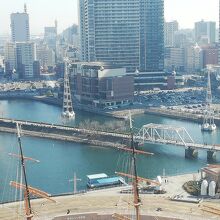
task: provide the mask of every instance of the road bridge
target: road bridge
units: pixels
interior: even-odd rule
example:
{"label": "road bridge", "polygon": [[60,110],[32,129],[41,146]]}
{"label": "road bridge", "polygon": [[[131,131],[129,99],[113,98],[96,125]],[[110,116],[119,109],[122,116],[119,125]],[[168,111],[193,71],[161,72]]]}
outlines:
{"label": "road bridge", "polygon": [[208,150],[207,154],[207,158],[210,159],[214,157],[216,152],[220,150],[220,145],[215,145],[205,144],[195,143],[193,139],[184,127],[179,127],[171,125],[150,123],[150,124],[143,125],[142,127],[134,137],[135,140],[144,143],[150,143],[161,144],[174,145],[182,147],[185,147],[186,151],[185,152],[186,157],[196,157],[198,154],[198,149],[201,149]]}
{"label": "road bridge", "polygon": [[[0,118],[0,131],[14,133],[16,133],[16,125],[17,123],[21,125],[23,134],[25,135],[62,140],[73,141],[83,143],[96,145],[117,147],[120,148],[125,147],[129,144],[130,138],[130,134],[111,132],[107,131],[91,130],[82,128],[39,122],[35,122],[29,121]],[[217,151],[220,151],[220,145],[211,145],[207,144],[195,143],[193,139],[184,127],[180,127],[162,124],[155,124],[151,123],[142,126],[140,130],[134,135],[134,140],[139,143],[162,144],[169,145],[173,145],[185,148],[185,157],[196,157],[198,154],[198,149],[207,150],[207,158],[210,159],[215,157]]]}

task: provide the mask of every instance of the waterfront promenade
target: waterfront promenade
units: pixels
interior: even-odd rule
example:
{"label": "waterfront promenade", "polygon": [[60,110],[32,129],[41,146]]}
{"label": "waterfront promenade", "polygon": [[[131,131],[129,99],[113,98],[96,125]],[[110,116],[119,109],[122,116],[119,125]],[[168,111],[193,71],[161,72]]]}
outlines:
{"label": "waterfront promenade", "polygon": [[[105,189],[93,191],[81,194],[53,197],[58,203],[53,203],[49,202],[44,199],[40,199],[32,200],[32,205],[35,212],[35,219],[39,220],[46,219],[71,219],[75,219],[74,215],[79,214],[80,219],[85,219],[84,214],[79,213],[97,213],[101,215],[110,215],[116,212],[120,213],[124,213],[124,207],[127,203],[121,204],[121,201],[129,201],[130,194],[121,194],[120,191],[126,187],[117,187],[115,188]],[[156,216],[156,219],[160,217],[166,217],[169,219],[177,218],[175,219],[196,220],[203,220],[219,219],[217,215],[211,213],[205,212],[201,210],[202,205],[206,204],[220,209],[220,204],[218,199],[213,199],[211,200],[208,198],[199,204],[187,202],[179,202],[170,200],[173,196],[180,195],[184,198],[192,197],[182,189],[182,185],[187,181],[195,179],[199,180],[200,177],[198,173],[196,174],[189,174],[167,177],[163,178],[162,188],[166,190],[166,194],[141,194],[141,202],[142,200],[141,212],[143,215]],[[8,203],[0,205],[0,216],[5,220],[12,220],[16,219],[19,220],[23,219],[23,204],[20,209],[20,202]],[[66,218],[54,218],[58,216],[62,216]],[[159,207],[161,211],[157,211]],[[69,214],[67,214],[67,210],[69,210]]]}

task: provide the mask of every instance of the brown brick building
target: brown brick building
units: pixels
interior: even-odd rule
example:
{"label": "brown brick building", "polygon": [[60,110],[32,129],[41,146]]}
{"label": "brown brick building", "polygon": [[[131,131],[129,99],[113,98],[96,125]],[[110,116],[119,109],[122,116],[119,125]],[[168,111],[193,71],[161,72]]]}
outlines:
{"label": "brown brick building", "polygon": [[99,62],[77,62],[72,64],[71,70],[72,84],[72,90],[74,91],[74,95],[81,103],[103,108],[106,107],[124,105],[131,103],[133,101],[134,91],[134,77],[126,74],[126,68],[111,68],[111,66],[105,63]]}

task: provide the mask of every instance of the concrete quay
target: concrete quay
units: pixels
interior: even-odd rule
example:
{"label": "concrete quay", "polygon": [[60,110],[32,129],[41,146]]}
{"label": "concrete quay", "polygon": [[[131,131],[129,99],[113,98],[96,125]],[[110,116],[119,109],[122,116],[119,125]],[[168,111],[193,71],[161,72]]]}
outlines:
{"label": "concrete quay", "polygon": [[[199,114],[194,114],[186,112],[181,112],[177,110],[173,110],[158,108],[149,108],[145,110],[145,114],[149,114],[161,116],[177,119],[183,120],[192,121],[200,123],[204,122],[203,121],[203,116]],[[218,125],[220,125],[220,119],[219,117],[215,117],[215,123]]]}
{"label": "concrete quay", "polygon": [[[131,213],[131,205],[127,201],[132,201],[131,195],[119,193],[120,191],[126,187],[116,187],[107,189],[97,190],[81,194],[53,197],[56,201],[56,203],[52,203],[43,199],[35,199],[31,201],[32,207],[35,214],[34,219],[39,220],[45,219],[50,220],[68,220],[72,219],[99,220],[114,220],[110,216],[114,213]],[[214,213],[206,212],[202,210],[202,205],[208,205],[220,210],[219,199],[206,198],[199,204],[189,202],[173,201],[170,199],[177,195],[187,199],[193,197],[183,190],[182,185],[186,182],[192,180],[199,180],[201,174],[195,173],[197,174],[189,174],[174,176],[167,176],[162,178],[162,188],[164,188],[166,192],[165,194],[141,194],[141,215],[147,217],[141,219],[151,220],[155,219],[166,220],[182,219],[183,220],[203,220],[220,219],[220,217]],[[0,205],[0,217],[5,220],[13,220],[15,219],[19,220],[24,219],[24,204],[19,202],[15,202],[13,203],[7,203]]]}

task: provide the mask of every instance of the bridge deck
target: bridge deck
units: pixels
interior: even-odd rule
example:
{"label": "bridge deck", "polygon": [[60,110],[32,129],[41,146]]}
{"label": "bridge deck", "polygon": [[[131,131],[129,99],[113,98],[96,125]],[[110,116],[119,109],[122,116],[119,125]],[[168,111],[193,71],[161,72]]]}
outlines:
{"label": "bridge deck", "polygon": [[[199,149],[211,150],[220,151],[220,145],[211,145],[207,144],[193,143],[189,142],[191,143],[187,143],[183,144],[185,143],[178,141],[167,140],[159,139],[144,139],[144,142],[147,143],[163,144],[170,145],[175,145],[181,147],[190,147],[194,148]],[[135,139],[136,140],[143,142],[142,139],[143,141],[142,137],[138,136],[136,136]]]}
{"label": "bridge deck", "polygon": [[[26,121],[22,120],[17,120],[4,118],[0,118],[0,127],[0,131],[4,131],[2,123],[14,124],[18,123],[22,126],[26,125],[35,127],[44,128],[55,129],[60,132],[65,131],[70,131],[75,133],[79,133],[94,136],[92,135],[98,136],[96,135],[103,136],[112,137],[124,139],[130,139],[130,135],[128,134],[119,133],[103,131],[92,130],[80,128],[54,124],[39,122]],[[190,142],[190,143],[172,140],[168,140],[157,138],[147,138],[145,137],[143,142],[143,137],[139,135],[135,135],[135,140],[139,142],[149,143],[154,144],[162,144],[173,145],[186,148],[187,147],[192,147],[197,149],[201,149],[210,150],[220,151],[220,145],[208,145],[210,144],[205,145],[200,143],[196,143]],[[26,133],[30,135],[32,133],[27,131]],[[56,133],[50,135],[57,135],[57,133]],[[43,136],[42,132],[41,133],[42,138],[44,135]],[[14,132],[16,132],[16,129],[14,129]],[[25,129],[28,130],[27,126]],[[57,139],[60,137],[56,137]],[[33,135],[36,136],[36,134]]]}

